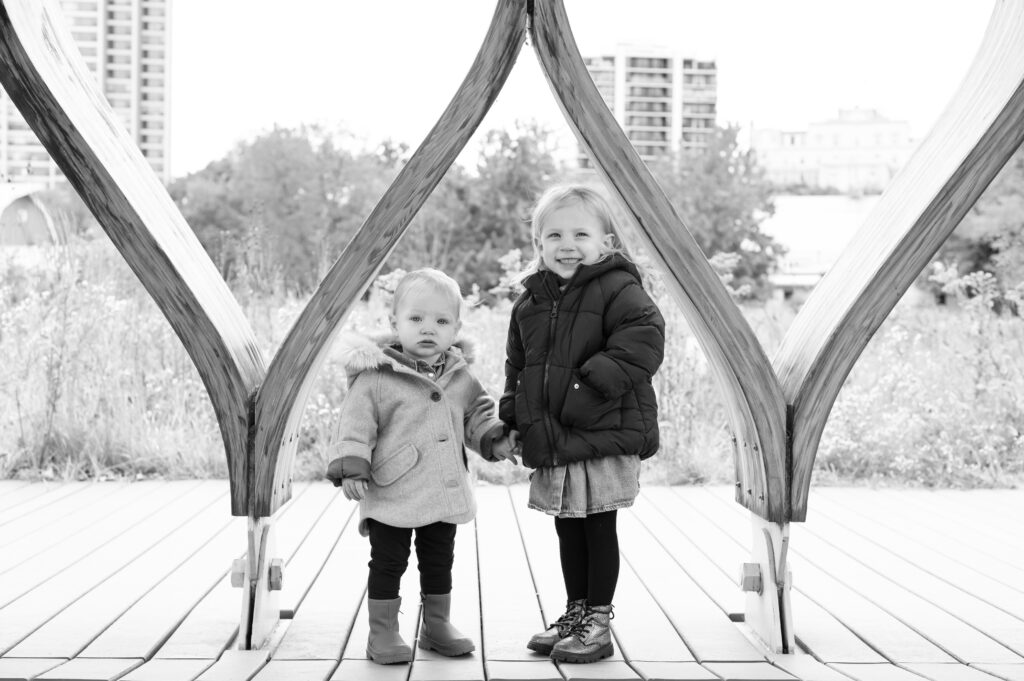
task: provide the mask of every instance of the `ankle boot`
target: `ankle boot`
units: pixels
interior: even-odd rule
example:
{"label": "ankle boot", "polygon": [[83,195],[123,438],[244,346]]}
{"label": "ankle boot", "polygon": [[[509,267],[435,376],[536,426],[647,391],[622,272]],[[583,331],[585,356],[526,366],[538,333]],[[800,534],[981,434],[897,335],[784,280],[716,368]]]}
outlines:
{"label": "ankle boot", "polygon": [[379,664],[391,664],[412,662],[412,651],[399,634],[398,616],[401,598],[387,600],[367,598],[370,630],[366,652],[368,658],[372,661]]}
{"label": "ankle boot", "polygon": [[451,593],[447,594],[421,594],[423,606],[422,625],[419,636],[418,646],[422,649],[435,651],[443,655],[451,657],[467,654],[475,650],[475,644],[452,625],[449,620],[451,599]]}
{"label": "ankle boot", "polygon": [[562,662],[588,663],[611,656],[615,650],[611,640],[610,621],[613,617],[611,605],[597,606],[587,605],[582,618],[571,629],[569,635],[554,645],[550,657],[554,660]]}
{"label": "ankle boot", "polygon": [[587,599],[567,600],[565,612],[543,632],[533,635],[527,645],[527,648],[545,655],[550,655],[555,644],[569,634],[570,629],[583,615]]}

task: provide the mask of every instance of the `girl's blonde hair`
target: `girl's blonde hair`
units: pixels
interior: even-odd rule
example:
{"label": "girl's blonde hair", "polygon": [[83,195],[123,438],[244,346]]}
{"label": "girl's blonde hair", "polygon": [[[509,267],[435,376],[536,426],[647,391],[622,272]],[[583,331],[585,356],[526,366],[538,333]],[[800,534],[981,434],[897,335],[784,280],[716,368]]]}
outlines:
{"label": "girl's blonde hair", "polygon": [[545,191],[538,200],[531,215],[531,238],[534,249],[534,256],[516,279],[520,282],[529,275],[543,269],[541,254],[541,234],[544,222],[555,211],[571,205],[581,205],[599,221],[605,233],[615,237],[616,245],[612,247],[602,242],[601,255],[602,260],[615,253],[619,253],[628,258],[628,254],[624,250],[614,221],[612,207],[602,193],[588,186],[579,184],[566,184],[552,187]]}

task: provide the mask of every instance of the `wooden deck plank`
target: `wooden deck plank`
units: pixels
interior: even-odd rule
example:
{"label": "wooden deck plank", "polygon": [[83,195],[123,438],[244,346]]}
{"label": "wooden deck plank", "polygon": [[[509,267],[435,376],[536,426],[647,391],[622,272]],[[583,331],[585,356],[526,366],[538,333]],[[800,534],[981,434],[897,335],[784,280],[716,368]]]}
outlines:
{"label": "wooden deck plank", "polygon": [[[890,661],[925,662],[954,662],[950,655],[859,593],[858,589],[846,584],[812,564],[793,561],[793,574],[800,574],[799,578],[794,577],[794,589],[805,595],[834,616],[846,627]],[[699,487],[686,492],[689,498],[681,494],[675,494],[691,507],[693,511],[704,516],[718,531],[731,539],[735,546],[749,545],[750,523],[742,514],[749,513],[743,509],[737,512],[732,510],[732,506]],[[801,627],[798,617],[794,625],[799,633]]]}
{"label": "wooden deck plank", "polygon": [[554,663],[546,662],[539,654],[537,659],[530,661],[502,660],[493,660],[487,657],[484,662],[488,681],[562,681],[562,676]]}
{"label": "wooden deck plank", "polygon": [[62,487],[64,483],[40,482],[19,483],[14,481],[3,481],[4,483],[12,486],[11,490],[0,495],[0,520],[4,519],[16,507],[31,500],[54,491]]}
{"label": "wooden deck plank", "polygon": [[334,669],[336,663],[332,661],[320,660],[271,660],[254,676],[253,681],[326,681]]}
{"label": "wooden deck plank", "polygon": [[[156,653],[154,657],[164,659],[185,658],[214,660],[233,642],[238,630],[241,591],[231,586],[229,576],[224,576],[188,613],[180,624]],[[296,553],[309,546],[305,532],[310,531],[309,525],[325,504],[329,506],[334,499],[333,494],[325,491],[318,485],[296,485],[292,500],[282,508],[276,522],[281,533],[277,545],[279,554],[285,561],[284,585],[292,584],[293,590],[305,592],[300,582],[312,581],[313,575],[299,571],[293,572],[290,568]],[[317,526],[339,521],[333,532],[336,537],[344,526],[346,517],[326,517],[322,514],[314,520]],[[315,546],[316,551],[324,550],[324,556],[333,546],[333,541],[324,541],[325,547]]]}
{"label": "wooden deck plank", "polygon": [[[503,486],[477,487],[477,532],[483,629],[481,650],[488,663],[506,661],[540,664],[547,669],[534,672],[542,677],[551,674],[559,675],[552,662],[546,657],[527,649],[526,644],[530,636],[546,627],[537,598],[537,590],[534,586],[508,489]],[[525,674],[526,667],[519,665],[504,669],[522,669]]]}
{"label": "wooden deck plank", "polygon": [[932,681],[994,681],[992,675],[978,669],[960,664],[908,664],[905,669]]}
{"label": "wooden deck plank", "polygon": [[[678,534],[669,530],[667,521],[655,514],[645,499],[638,499],[632,511],[619,513],[620,549],[626,559],[686,644],[693,655],[677,657],[674,661],[744,660],[749,661],[764,661],[764,655],[752,645],[729,618],[691,578],[666,545],[671,544]],[[633,661],[645,659],[636,657],[626,645],[627,658]],[[644,525],[642,517],[651,522],[652,526]],[[645,633],[646,626],[638,632]]]}
{"label": "wooden deck plank", "polygon": [[743,663],[739,662],[714,662],[704,665],[725,681],[794,681],[795,677],[785,671],[766,662]]}
{"label": "wooden deck plank", "polygon": [[130,606],[233,522],[221,502],[206,508],[182,524],[128,564],[69,605],[25,638],[6,654],[10,656],[43,657],[74,657]]}
{"label": "wooden deck plank", "polygon": [[63,658],[0,658],[0,681],[28,681],[47,671],[65,663],[67,660]]}
{"label": "wooden deck plank", "polygon": [[[126,514],[117,514],[104,519],[75,535],[39,551],[7,570],[0,580],[0,609],[51,579],[60,575],[73,566],[76,573],[84,565],[92,565],[98,560],[108,559],[112,570],[123,565],[124,557],[116,547],[125,544],[121,537],[130,533],[139,541],[145,541],[148,526],[162,527],[177,520],[180,514],[191,515],[196,512],[194,506],[203,507],[214,503],[224,492],[220,485],[208,484],[177,495],[172,487],[161,488],[139,500],[133,506],[129,521]],[[49,543],[47,538],[41,536],[40,543]],[[32,549],[22,548],[32,554]]]}
{"label": "wooden deck plank", "polygon": [[223,518],[222,504],[227,492],[227,484],[207,486],[183,497],[141,522],[79,561],[74,567],[60,572],[0,609],[0,653],[6,652],[46,622],[93,589],[116,577],[129,562],[158,546],[164,537],[180,530],[181,526],[192,518],[201,516],[205,519]]}
{"label": "wooden deck plank", "polygon": [[[707,581],[698,582],[693,575],[718,585],[723,576],[702,553],[694,549],[687,538],[659,512],[643,493],[629,513],[623,514],[619,545],[629,557],[637,546],[657,544],[662,549],[660,553],[652,547],[643,552],[648,558],[635,565],[645,583],[653,586],[656,598],[699,661],[764,661],[763,653],[752,645],[722,608],[709,594]],[[691,570],[696,563],[704,564],[691,575]],[[737,584],[730,584],[732,590],[739,591]]]}
{"label": "wooden deck plank", "polygon": [[719,680],[718,676],[696,662],[652,662],[638,661],[632,663],[632,667],[638,672],[645,681],[696,681]]}
{"label": "wooden deck plank", "polygon": [[246,518],[234,517],[225,527],[207,543],[173,569],[170,573],[135,602],[81,652],[78,657],[95,658],[127,656],[149,659],[183,620],[199,600],[229,572],[232,559],[244,553],[246,538]]}
{"label": "wooden deck plank", "polygon": [[337,541],[299,608],[274,656],[277,660],[322,660],[335,661],[339,659],[348,639],[366,589],[366,563],[369,557],[368,541],[358,533],[358,511],[355,503],[337,507],[350,513]]}
{"label": "wooden deck plank", "polygon": [[[45,531],[31,534],[4,543],[5,551],[0,557],[0,574],[34,557],[43,551],[64,545],[78,535],[89,533],[99,523],[117,520],[123,528],[124,520],[119,516],[130,508],[134,514],[143,499],[148,500],[170,485],[166,482],[139,482],[125,487],[123,491],[116,495],[108,495],[99,503],[90,505],[87,509],[78,510],[57,524],[46,527]],[[191,485],[198,486],[199,482],[195,481]]]}
{"label": "wooden deck plank", "polygon": [[[81,653],[79,657],[97,657],[138,656],[149,659],[189,615],[199,602],[221,583],[227,583],[231,560],[245,553],[245,518],[236,518],[228,527],[135,603]],[[321,486],[312,494],[308,483],[295,486],[293,498],[280,510],[276,522],[279,533],[278,549],[282,557],[290,557],[302,542],[311,526],[334,496]],[[237,628],[238,608],[241,598],[237,589],[234,595],[232,626],[207,648],[212,660],[229,644]]]}
{"label": "wooden deck plank", "polygon": [[977,668],[1006,681],[1024,681],[1024,665],[1007,665],[984,664],[976,666]]}
{"label": "wooden deck plank", "polygon": [[1,527],[58,502],[67,497],[75,495],[90,488],[94,483],[82,482],[70,482],[56,484],[44,483],[51,489],[47,489],[42,493],[34,496],[6,509],[0,513],[0,527]]}
{"label": "wooden deck plank", "polygon": [[931,519],[932,526],[940,530],[953,530],[956,534],[970,533],[965,539],[975,540],[982,546],[1000,545],[1014,548],[1018,556],[1024,549],[1024,539],[1014,529],[1019,530],[1019,524],[1014,527],[1008,521],[1012,520],[1007,513],[992,509],[980,509],[970,501],[972,495],[961,490],[959,494],[941,494],[931,490],[905,489],[899,491],[899,498],[895,497],[892,490],[886,490],[884,495],[890,503],[896,501],[911,513]]}
{"label": "wooden deck plank", "polygon": [[[974,627],[972,623],[982,624],[986,615],[1000,618],[992,624],[1009,627],[1000,636],[1020,645],[1024,634],[1019,620],[1015,626],[1012,617],[968,596],[948,588],[935,590],[923,596],[916,593],[919,583],[914,589],[892,581],[888,577],[861,563],[848,553],[840,551],[806,532],[793,532],[792,545],[801,549],[791,548],[791,555],[799,556],[803,564],[813,564],[842,582],[853,585],[872,602],[912,628],[962,662],[1024,663],[1024,659],[1005,645]],[[877,563],[879,570],[896,570],[889,561]],[[934,603],[928,597],[936,598]]]}
{"label": "wooden deck plank", "polygon": [[[750,555],[734,538],[726,536],[690,506],[680,503],[680,496],[665,488],[646,488],[634,510],[644,515],[644,522],[656,528],[655,535],[672,537],[673,541],[666,544],[670,551],[678,551],[676,539],[684,530],[692,533],[693,539],[687,539],[688,552],[676,554],[675,559],[689,571],[704,561],[710,565],[700,572],[701,587],[713,594],[712,586],[720,592],[728,588],[730,592],[730,599],[741,599],[742,595],[736,577],[726,578],[726,570],[731,568],[734,574],[738,574],[739,566]],[[885,659],[853,633],[833,615],[795,589],[792,595],[794,611],[798,612],[796,637],[799,642],[822,659],[858,662],[881,662]],[[726,650],[706,658],[722,661],[759,661],[748,656],[733,656]],[[708,635],[706,644],[714,646],[720,639]],[[736,606],[741,614],[742,606]]]}
{"label": "wooden deck plank", "polygon": [[[1016,653],[1018,658],[1024,650],[1024,621],[971,594],[972,582],[951,583],[940,579],[895,551],[854,533],[820,515],[812,524],[793,530],[793,546],[802,545],[804,554],[813,554],[815,562],[830,556],[844,563],[871,568],[890,585],[894,585],[918,596],[933,604]],[[895,607],[896,603],[884,594],[889,587],[883,585],[885,589],[876,591],[877,596]],[[1023,660],[1001,660],[1008,663],[1024,662]],[[865,588],[870,588],[870,582],[862,582]],[[979,660],[967,659],[967,663]]]}
{"label": "wooden deck plank", "polygon": [[[916,514],[893,503],[892,499],[877,490],[835,488],[829,492],[828,498],[845,509],[852,517],[863,516],[873,522],[886,525],[904,537],[904,541],[914,542],[929,547],[953,560],[986,574],[1011,588],[1020,589],[1024,581],[1024,566],[1015,558],[1007,558],[1001,551],[1002,543],[988,544],[976,541],[972,532],[949,533],[947,528],[936,527],[931,517],[924,514]],[[900,517],[901,523],[892,523],[892,517]]]}
{"label": "wooden deck plank", "polygon": [[796,678],[806,681],[849,681],[849,677],[842,674],[808,654],[800,652],[793,654],[777,654],[769,652],[767,656],[771,663]]}
{"label": "wooden deck plank", "polygon": [[153,659],[128,673],[117,681],[193,681],[213,664],[213,660],[189,659]]}
{"label": "wooden deck plank", "polygon": [[829,665],[855,681],[923,681],[924,677],[897,666],[889,664],[859,664],[838,663]]}
{"label": "wooden deck plank", "polygon": [[126,672],[142,664],[142,659],[71,659],[65,663],[42,674],[37,677],[40,681],[113,681],[120,678]]}
{"label": "wooden deck plank", "polygon": [[[352,511],[351,506],[341,493],[330,485],[318,483],[312,486],[308,494],[322,505],[316,518],[310,519],[300,543],[286,551],[287,560],[283,587],[279,597],[279,605],[283,617],[293,617],[326,561],[329,554],[338,540]],[[284,536],[279,536],[279,546],[283,552],[290,546],[284,543],[290,531],[289,527],[304,527],[301,523],[297,525],[287,525]]]}
{"label": "wooden deck plank", "polygon": [[218,660],[201,674],[196,681],[248,681],[253,678],[262,667],[267,663],[269,655],[268,650],[227,650]]}
{"label": "wooden deck plank", "polygon": [[407,681],[410,666],[405,664],[387,665],[378,665],[366,659],[364,655],[361,659],[345,657],[332,675],[330,681]]}
{"label": "wooden deck plank", "polygon": [[817,501],[815,519],[830,527],[842,528],[844,532],[875,543],[890,553],[912,563],[935,577],[955,586],[965,586],[971,595],[1019,619],[1024,618],[1024,593],[1010,588],[1005,584],[934,549],[900,534],[887,525],[868,520],[860,514],[844,513],[844,507],[837,506],[826,496]]}
{"label": "wooden deck plank", "polygon": [[66,496],[31,513],[0,525],[0,545],[7,546],[24,537],[39,533],[50,526],[79,515],[90,515],[95,513],[94,507],[105,501],[116,499],[118,495],[131,489],[134,486],[123,482],[90,484],[77,494]]}

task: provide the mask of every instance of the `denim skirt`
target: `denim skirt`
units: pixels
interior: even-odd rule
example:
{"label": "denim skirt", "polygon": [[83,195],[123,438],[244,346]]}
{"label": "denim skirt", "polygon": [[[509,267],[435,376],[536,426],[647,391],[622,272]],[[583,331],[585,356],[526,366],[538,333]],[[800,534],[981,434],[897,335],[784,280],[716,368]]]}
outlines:
{"label": "denim skirt", "polygon": [[603,457],[559,466],[537,468],[530,475],[529,507],[557,517],[572,518],[631,506],[639,492],[639,477],[641,462],[637,455]]}

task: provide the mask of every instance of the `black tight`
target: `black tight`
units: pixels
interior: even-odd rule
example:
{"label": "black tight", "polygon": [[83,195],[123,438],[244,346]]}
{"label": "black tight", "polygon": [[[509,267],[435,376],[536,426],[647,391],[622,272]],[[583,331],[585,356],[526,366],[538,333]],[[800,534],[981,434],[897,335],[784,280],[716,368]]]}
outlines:
{"label": "black tight", "polygon": [[[406,569],[411,550],[412,528],[397,528],[372,519],[367,519],[371,549],[371,559],[369,563],[368,597],[372,599],[394,599],[399,597],[400,581]],[[446,594],[451,592],[454,555],[454,544],[457,525],[449,523],[436,522],[415,529],[415,545],[420,575],[420,589],[423,594]]]}
{"label": "black tight", "polygon": [[568,600],[586,599],[590,605],[608,605],[612,603],[620,566],[616,525],[617,511],[613,510],[586,516],[582,518],[555,518],[555,526],[559,541],[561,564]]}

